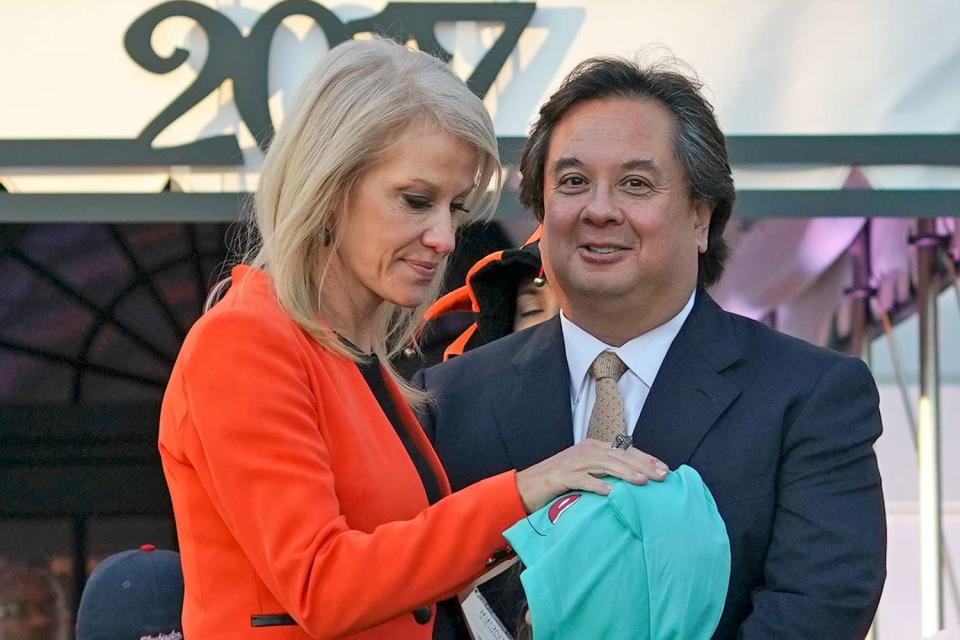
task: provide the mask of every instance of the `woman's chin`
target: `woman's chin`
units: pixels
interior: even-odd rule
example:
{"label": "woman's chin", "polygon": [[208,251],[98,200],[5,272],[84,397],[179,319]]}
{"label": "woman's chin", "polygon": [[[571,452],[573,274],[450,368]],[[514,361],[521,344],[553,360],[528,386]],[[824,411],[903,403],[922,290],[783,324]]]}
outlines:
{"label": "woman's chin", "polygon": [[427,288],[420,289],[419,288],[392,292],[383,298],[388,302],[404,308],[413,308],[418,306],[426,300],[427,292]]}

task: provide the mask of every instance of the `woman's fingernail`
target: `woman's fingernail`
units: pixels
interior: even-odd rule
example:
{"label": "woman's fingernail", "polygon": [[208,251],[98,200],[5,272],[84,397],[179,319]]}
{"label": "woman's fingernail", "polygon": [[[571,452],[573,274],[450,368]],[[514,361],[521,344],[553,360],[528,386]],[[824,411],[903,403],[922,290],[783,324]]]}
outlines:
{"label": "woman's fingernail", "polygon": [[669,470],[669,468],[666,464],[661,461],[657,460],[655,466],[659,469],[665,471]]}

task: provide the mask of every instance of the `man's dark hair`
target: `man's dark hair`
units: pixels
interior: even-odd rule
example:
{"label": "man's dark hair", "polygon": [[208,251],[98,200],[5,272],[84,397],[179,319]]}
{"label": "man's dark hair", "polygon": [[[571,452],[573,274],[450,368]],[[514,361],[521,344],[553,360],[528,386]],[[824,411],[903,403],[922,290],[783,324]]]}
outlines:
{"label": "man's dark hair", "polygon": [[539,117],[532,127],[521,161],[520,203],[533,211],[542,223],[544,215],[543,187],[546,158],[552,134],[559,121],[576,105],[594,100],[621,98],[658,101],[671,113],[675,122],[674,149],[685,174],[692,197],[714,204],[708,231],[708,248],[699,257],[698,286],[707,287],[717,282],[722,274],[728,250],[723,233],[736,197],[723,134],[719,127],[712,106],[701,94],[702,82],[678,69],[680,65],[671,60],[648,66],[616,57],[594,57],[581,62],[564,80],[561,86],[540,109]]}

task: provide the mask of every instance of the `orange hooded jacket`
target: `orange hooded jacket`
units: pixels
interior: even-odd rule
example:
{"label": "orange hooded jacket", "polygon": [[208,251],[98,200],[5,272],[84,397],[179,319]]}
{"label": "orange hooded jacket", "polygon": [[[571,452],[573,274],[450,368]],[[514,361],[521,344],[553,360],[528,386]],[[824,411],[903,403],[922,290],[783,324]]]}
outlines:
{"label": "orange hooded jacket", "polygon": [[[444,351],[443,361],[462,354],[466,351],[508,334],[512,331],[517,279],[524,274],[542,274],[539,244],[542,227],[538,225],[529,238],[517,249],[500,250],[489,254],[473,265],[467,274],[465,284],[443,296],[429,308],[424,317],[425,322],[429,322],[447,313],[456,312],[472,312],[476,320],[462,333],[448,345]],[[502,299],[506,295],[510,300]]]}

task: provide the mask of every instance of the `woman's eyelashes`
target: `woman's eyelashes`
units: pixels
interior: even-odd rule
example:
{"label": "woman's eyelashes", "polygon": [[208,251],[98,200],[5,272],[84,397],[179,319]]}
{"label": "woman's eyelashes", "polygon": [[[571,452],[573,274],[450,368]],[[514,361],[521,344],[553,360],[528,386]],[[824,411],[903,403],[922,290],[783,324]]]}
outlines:
{"label": "woman's eyelashes", "polygon": [[407,205],[412,209],[417,210],[425,210],[432,207],[432,202],[428,197],[407,193],[403,193],[402,196]]}
{"label": "woman's eyelashes", "polygon": [[[426,211],[434,207],[434,203],[429,197],[413,194],[403,193],[402,196],[407,206],[411,209],[417,211]],[[460,201],[455,201],[450,204],[450,209],[455,212],[470,213],[466,207],[464,202]]]}

